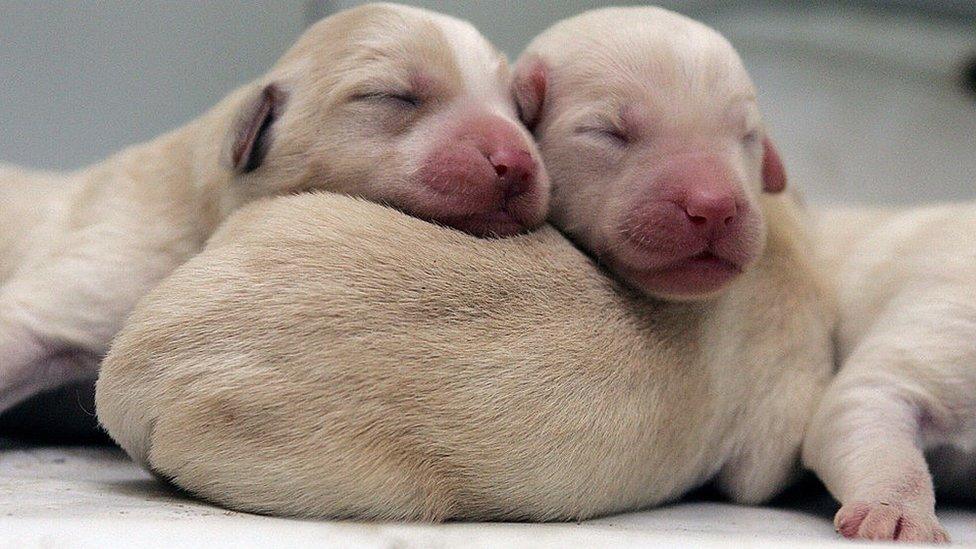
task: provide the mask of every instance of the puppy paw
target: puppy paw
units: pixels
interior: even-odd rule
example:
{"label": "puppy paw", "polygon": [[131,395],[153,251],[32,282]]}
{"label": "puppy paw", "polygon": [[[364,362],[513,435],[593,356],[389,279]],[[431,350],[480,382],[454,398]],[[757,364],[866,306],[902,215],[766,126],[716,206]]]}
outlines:
{"label": "puppy paw", "polygon": [[835,527],[840,534],[849,539],[898,541],[922,543],[949,543],[949,536],[939,523],[934,513],[926,509],[920,509],[909,503],[877,502],[857,502],[844,505],[835,516]]}

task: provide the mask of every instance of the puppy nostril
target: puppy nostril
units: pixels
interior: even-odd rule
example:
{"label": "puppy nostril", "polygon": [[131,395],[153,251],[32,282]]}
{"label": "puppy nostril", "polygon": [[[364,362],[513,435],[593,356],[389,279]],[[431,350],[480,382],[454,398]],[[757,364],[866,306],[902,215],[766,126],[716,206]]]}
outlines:
{"label": "puppy nostril", "polygon": [[696,225],[703,225],[707,223],[707,219],[705,217],[701,216],[689,215],[689,217],[692,223]]}
{"label": "puppy nostril", "polygon": [[496,173],[498,176],[504,178],[507,173],[509,169],[508,166],[501,164],[494,166]]}
{"label": "puppy nostril", "polygon": [[733,222],[734,218],[734,216],[727,216],[724,221],[725,225],[729,225]]}

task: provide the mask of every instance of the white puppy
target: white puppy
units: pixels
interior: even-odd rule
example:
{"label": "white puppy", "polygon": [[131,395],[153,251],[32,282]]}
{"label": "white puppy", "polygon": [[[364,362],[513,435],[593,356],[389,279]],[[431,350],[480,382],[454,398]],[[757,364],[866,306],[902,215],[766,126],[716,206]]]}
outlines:
{"label": "white puppy", "polygon": [[923,452],[931,451],[931,466],[937,482],[946,492],[972,499],[976,492],[976,352],[976,249],[971,242],[976,232],[976,204],[924,208],[905,212],[838,210],[823,216],[820,246],[835,275],[842,310],[837,340],[842,367],[816,414],[804,446],[804,462],[818,473],[842,506],[834,521],[840,533],[851,538],[915,541],[948,541],[934,513],[935,492]]}
{"label": "white puppy", "polygon": [[414,215],[483,235],[510,235],[543,222],[547,209],[549,188],[532,139],[517,120],[506,60],[469,24],[443,15],[384,3],[346,11],[314,25],[265,77],[240,89],[201,118],[154,141],[125,150],[105,162],[73,174],[57,175],[0,168],[0,412],[36,392],[90,374],[138,298],[200,249],[218,224],[234,209],[253,198],[322,188],[386,203]]}
{"label": "white puppy", "polygon": [[[558,174],[558,222],[641,293],[626,291],[552,228],[507,240],[485,241],[420,222],[381,206],[326,194],[274,199],[250,206],[232,217],[203,251],[144,299],[105,360],[97,391],[98,418],[134,459],[193,493],[230,507],[277,514],[378,519],[578,519],[665,502],[712,479],[737,502],[762,502],[782,488],[795,470],[805,425],[831,370],[830,318],[804,236],[805,223],[789,197],[762,193],[783,188],[782,168],[765,142],[750,83],[732,47],[711,29],[662,9],[636,8],[593,11],[557,25],[533,43],[516,86],[523,114],[535,123],[544,156]],[[619,113],[631,113],[625,136],[608,127]],[[653,295],[675,295],[694,303],[657,301]]]}
{"label": "white puppy", "polygon": [[780,192],[786,186],[783,166],[763,126],[752,82],[736,52],[722,36],[704,25],[657,8],[642,10],[601,10],[557,25],[532,43],[516,68],[516,98],[524,121],[534,131],[553,180],[552,222],[628,283],[654,296],[671,299],[698,299],[715,294],[759,258],[767,230],[757,205],[760,194]]}

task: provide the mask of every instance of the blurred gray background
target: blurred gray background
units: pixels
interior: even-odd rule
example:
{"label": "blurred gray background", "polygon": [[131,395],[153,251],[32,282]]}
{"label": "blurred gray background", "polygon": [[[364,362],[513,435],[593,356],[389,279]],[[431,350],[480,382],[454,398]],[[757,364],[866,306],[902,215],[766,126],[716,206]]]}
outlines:
{"label": "blurred gray background", "polygon": [[[815,203],[861,202],[912,203],[934,200],[976,198],[976,95],[961,84],[964,65],[976,54],[976,1],[800,2],[679,0],[659,3],[710,23],[728,36],[740,50],[760,89],[761,103],[794,180]],[[0,0],[0,161],[53,169],[73,169],[97,160],[125,145],[148,139],[197,116],[231,90],[265,71],[311,21],[360,2],[353,0],[155,0],[136,2],[117,0]],[[409,2],[470,19],[513,58],[533,36],[556,20],[608,2],[585,0],[453,0]]]}

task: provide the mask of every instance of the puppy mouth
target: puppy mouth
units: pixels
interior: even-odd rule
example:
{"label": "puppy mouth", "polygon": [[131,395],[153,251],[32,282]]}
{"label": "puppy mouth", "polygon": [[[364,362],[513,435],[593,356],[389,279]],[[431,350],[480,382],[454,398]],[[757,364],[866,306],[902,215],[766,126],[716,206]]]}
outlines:
{"label": "puppy mouth", "polygon": [[730,259],[711,249],[707,249],[679,259],[651,266],[628,265],[621,261],[617,269],[625,280],[644,292],[657,297],[680,300],[701,298],[712,295],[742,273],[744,269],[740,263]]}
{"label": "puppy mouth", "polygon": [[741,266],[731,260],[721,256],[710,250],[706,250],[699,253],[678,261],[664,268],[664,270],[700,270],[723,271],[735,274],[740,274],[742,270]]}
{"label": "puppy mouth", "polygon": [[666,275],[703,277],[710,278],[718,278],[737,275],[743,272],[741,265],[709,249],[705,250],[665,264],[651,267],[634,267],[633,270],[637,273],[654,277]]}
{"label": "puppy mouth", "polygon": [[439,208],[425,216],[429,220],[481,237],[509,237],[526,232],[541,225],[545,220],[548,206],[536,187],[514,197],[496,196],[482,202],[467,200],[463,197],[450,197],[441,204]]}

